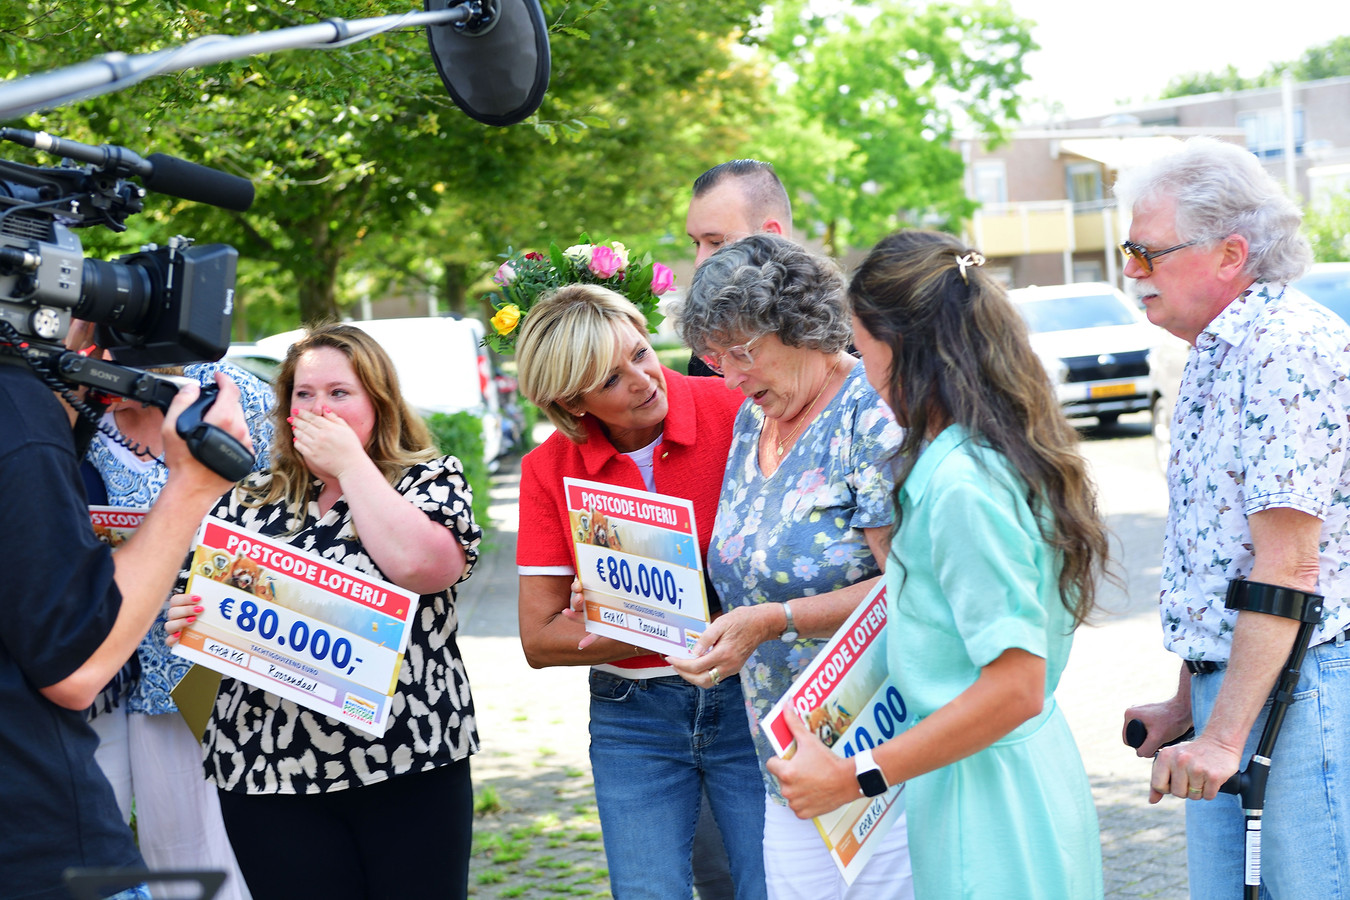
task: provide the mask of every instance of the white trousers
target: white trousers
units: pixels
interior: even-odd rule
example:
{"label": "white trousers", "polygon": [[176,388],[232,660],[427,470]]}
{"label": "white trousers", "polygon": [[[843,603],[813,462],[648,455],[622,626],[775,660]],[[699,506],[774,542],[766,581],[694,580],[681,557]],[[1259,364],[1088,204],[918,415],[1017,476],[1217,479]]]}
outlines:
{"label": "white trousers", "polygon": [[96,759],[112,785],[125,820],[129,820],[134,799],[140,852],[150,870],[213,870],[226,872],[226,880],[214,900],[251,900],[223,825],[216,788],[202,774],[202,747],[179,714],[148,715],[127,712],[124,706],[96,716],[91,724],[101,739]]}
{"label": "white trousers", "polygon": [[846,882],[831,858],[827,847],[813,821],[800,819],[788,808],[766,795],[764,850],[766,876],[769,900],[913,900],[914,894],[905,815],[901,815],[851,885]]}

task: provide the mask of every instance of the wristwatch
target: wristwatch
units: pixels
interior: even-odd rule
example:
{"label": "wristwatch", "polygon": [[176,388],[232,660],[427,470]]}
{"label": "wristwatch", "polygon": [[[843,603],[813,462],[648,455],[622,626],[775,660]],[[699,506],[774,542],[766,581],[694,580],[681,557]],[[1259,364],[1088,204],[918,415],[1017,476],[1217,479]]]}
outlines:
{"label": "wristwatch", "polygon": [[874,797],[886,792],[889,787],[883,774],[873,757],[872,749],[864,749],[854,756],[856,777],[862,794],[867,797]]}
{"label": "wristwatch", "polygon": [[794,619],[792,611],[790,607],[790,601],[782,603],[786,618],[785,628],[780,635],[780,640],[786,643],[791,643],[798,640],[799,635],[795,627]]}

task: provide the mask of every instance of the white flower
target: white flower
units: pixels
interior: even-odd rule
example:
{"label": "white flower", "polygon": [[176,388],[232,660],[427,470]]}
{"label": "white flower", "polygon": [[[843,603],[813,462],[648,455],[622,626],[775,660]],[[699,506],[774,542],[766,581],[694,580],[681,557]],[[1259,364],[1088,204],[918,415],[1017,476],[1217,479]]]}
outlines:
{"label": "white flower", "polygon": [[571,260],[579,266],[583,267],[589,265],[594,248],[594,244],[578,244],[568,247],[564,252],[564,256]]}

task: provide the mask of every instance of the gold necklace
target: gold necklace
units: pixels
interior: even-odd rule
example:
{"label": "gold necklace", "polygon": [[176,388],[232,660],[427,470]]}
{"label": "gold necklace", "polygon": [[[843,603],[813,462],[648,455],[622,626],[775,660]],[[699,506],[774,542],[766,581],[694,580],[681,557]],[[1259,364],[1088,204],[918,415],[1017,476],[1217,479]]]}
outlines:
{"label": "gold necklace", "polygon": [[[781,458],[784,453],[784,444],[791,440],[803,426],[815,404],[831,382],[841,362],[837,359],[820,389],[805,410],[798,417],[798,423],[787,436],[776,440],[776,457]],[[774,419],[774,424],[776,436],[778,431],[778,420]]]}

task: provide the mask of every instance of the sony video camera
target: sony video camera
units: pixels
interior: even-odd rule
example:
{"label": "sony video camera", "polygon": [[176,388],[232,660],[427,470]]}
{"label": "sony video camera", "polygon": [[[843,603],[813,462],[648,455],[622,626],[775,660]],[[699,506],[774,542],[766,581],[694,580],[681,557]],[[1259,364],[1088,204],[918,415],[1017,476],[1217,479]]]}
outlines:
{"label": "sony video camera", "polygon": [[[19,357],[88,418],[95,416],[66,387],[78,384],[167,408],[178,388],[175,382],[128,366],[168,366],[221,359],[230,340],[237,251],[224,244],[196,246],[180,235],[163,247],[151,245],[110,262],[86,258],[72,229],[97,225],[123,232],[126,217],[141,211],[144,189],[126,178],[139,175],[148,189],[241,211],[252,204],[253,189],[249,181],[161,154],[144,159],[118,146],[93,147],[36,133],[0,127],[0,138],[89,164],[41,168],[0,160],[0,352]],[[197,457],[224,477],[243,478],[254,462],[247,450],[226,433],[200,421],[215,392],[211,388],[181,421],[178,428]],[[69,351],[63,344],[73,316],[98,325],[97,345],[111,353],[114,363]],[[183,431],[190,420],[198,433],[195,439]]]}

